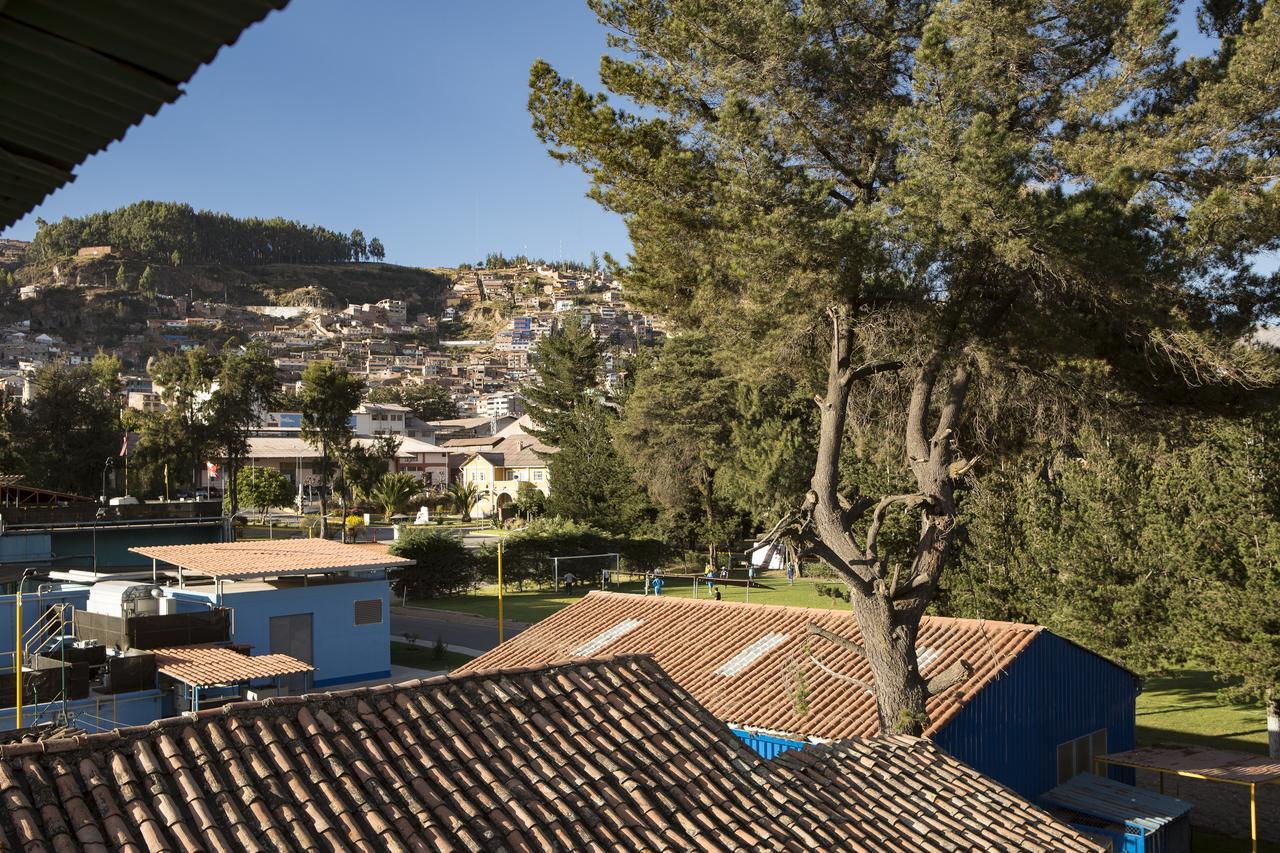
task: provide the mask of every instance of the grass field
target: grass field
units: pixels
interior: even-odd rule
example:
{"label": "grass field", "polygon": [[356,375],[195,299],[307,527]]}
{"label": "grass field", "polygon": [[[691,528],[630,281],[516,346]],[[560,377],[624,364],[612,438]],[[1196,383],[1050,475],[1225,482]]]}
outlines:
{"label": "grass field", "polygon": [[[816,594],[814,581],[799,579],[789,586],[784,578],[761,578],[764,588],[751,588],[721,585],[722,600],[825,608],[848,605]],[[504,619],[533,623],[561,609],[586,594],[587,588],[577,587],[571,593],[544,591],[517,592],[509,588],[504,597]],[[486,585],[474,594],[434,599],[408,601],[410,605],[465,613],[497,619],[497,585]],[[693,597],[693,582],[689,579],[668,578],[663,587],[662,596]],[[610,585],[609,590],[639,594],[643,591],[643,583],[639,580]],[[705,585],[700,585],[697,596],[701,599],[708,595]]]}
{"label": "grass field", "polygon": [[412,646],[405,643],[391,642],[391,664],[425,670],[442,671],[452,670],[472,660],[471,656],[453,652],[446,652],[442,658],[436,657],[433,647]]}
{"label": "grass field", "polygon": [[1216,691],[1223,685],[1215,680],[1210,672],[1186,669],[1147,678],[1144,690],[1137,700],[1137,741],[1141,744],[1178,742],[1267,754],[1267,738],[1265,713],[1261,705],[1221,705],[1216,698]]}

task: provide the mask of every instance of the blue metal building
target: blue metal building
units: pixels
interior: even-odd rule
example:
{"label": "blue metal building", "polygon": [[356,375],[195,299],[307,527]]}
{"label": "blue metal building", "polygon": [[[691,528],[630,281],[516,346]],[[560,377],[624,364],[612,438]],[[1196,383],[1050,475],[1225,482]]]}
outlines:
{"label": "blue metal building", "polygon": [[[1059,784],[1093,768],[1093,757],[1133,748],[1135,741],[1135,705],[1141,682],[1135,674],[1113,662],[1043,629],[999,676],[966,699],[963,708],[932,737],[947,752],[1031,800]],[[781,733],[731,726],[734,732],[764,758],[772,758],[783,750],[800,748],[810,741]]]}

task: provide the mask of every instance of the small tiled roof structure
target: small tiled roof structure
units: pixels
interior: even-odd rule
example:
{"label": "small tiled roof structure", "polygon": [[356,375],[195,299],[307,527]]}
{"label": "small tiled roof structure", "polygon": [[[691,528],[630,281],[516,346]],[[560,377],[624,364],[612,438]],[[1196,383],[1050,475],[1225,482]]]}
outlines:
{"label": "small tiled roof structure", "polygon": [[526,434],[520,433],[506,436],[493,445],[491,449],[472,453],[466,461],[479,457],[484,459],[496,467],[542,467],[546,465],[545,454],[555,453],[556,449]]}
{"label": "small tiled roof structure", "polygon": [[95,2],[51,3],[40,0],[8,0],[0,5],[0,100],[4,117],[0,124],[0,231],[22,217],[49,193],[73,179],[72,170],[91,155],[124,136],[127,129],[182,95],[181,85],[224,46],[235,41],[245,28],[286,4],[287,0],[164,0],[99,0]]}
{"label": "small tiled roof structure", "polygon": [[180,647],[154,650],[157,668],[160,673],[192,686],[204,688],[218,685],[243,683],[255,680],[312,672],[314,667],[288,655],[278,653],[255,656],[246,655],[228,647]]}
{"label": "small tiled roof structure", "polygon": [[400,567],[413,564],[411,560],[325,539],[288,539],[223,543],[133,547],[130,552],[178,567],[189,573],[216,578],[259,577]]}
{"label": "small tiled roof structure", "polygon": [[[807,634],[809,622],[858,642],[861,636],[851,612],[594,591],[572,605],[540,621],[498,647],[466,664],[467,671],[542,664],[592,656],[641,653],[653,654],[670,675],[719,718],[733,725],[823,739],[874,736],[879,729],[874,696],[846,678],[871,683],[871,673],[866,661],[854,653]],[[962,708],[966,700],[1005,670],[1044,628],[1022,624],[925,616],[918,636],[917,653],[926,678],[963,658],[975,668],[966,682],[929,699],[927,736],[935,734]],[[792,665],[801,661],[805,644],[829,671],[807,665],[808,708],[798,709],[790,688]]]}
{"label": "small tiled roof structure", "polygon": [[1248,784],[1280,783],[1280,759],[1245,752],[1187,745],[1165,746],[1143,746],[1132,750],[1105,755],[1102,760],[1114,765],[1184,774],[1193,774],[1212,779]]}
{"label": "small tiled roof structure", "polygon": [[[1019,796],[947,754],[927,739],[899,735],[873,739],[857,739],[784,751],[772,760],[775,779],[788,787],[806,791],[826,809],[839,814],[868,816],[869,829],[875,830],[876,818],[890,816],[893,831],[874,838],[873,850],[1072,850],[1089,841],[1061,833],[1061,825],[1046,825],[1044,812],[1030,808]],[[908,815],[899,810],[904,796],[930,805]]]}
{"label": "small tiled roof structure", "polygon": [[230,705],[114,732],[0,747],[0,838],[6,847],[43,849],[250,850],[573,850],[582,849],[1099,850],[1083,836],[921,740],[899,738],[879,745],[831,748],[772,764],[761,759],[664,674],[651,658],[634,656],[539,668],[501,671]]}

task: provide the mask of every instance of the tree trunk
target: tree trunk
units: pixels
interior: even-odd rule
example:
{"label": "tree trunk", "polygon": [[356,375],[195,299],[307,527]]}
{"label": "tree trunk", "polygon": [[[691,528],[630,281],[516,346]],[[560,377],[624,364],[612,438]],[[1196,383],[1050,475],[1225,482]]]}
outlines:
{"label": "tree trunk", "polygon": [[329,450],[327,442],[321,442],[321,465],[322,481],[320,485],[319,496],[321,518],[320,523],[320,535],[322,539],[328,539],[329,534],[327,510],[328,504],[328,497],[327,493],[329,482]]}
{"label": "tree trunk", "polygon": [[1272,687],[1267,692],[1265,699],[1267,718],[1267,724],[1269,756],[1273,758],[1280,758],[1280,687]]}
{"label": "tree trunk", "polygon": [[927,696],[924,681],[918,671],[915,649],[915,628],[896,624],[888,598],[853,596],[853,609],[862,634],[864,654],[873,674],[880,732],[921,736],[928,721],[925,711]]}
{"label": "tree trunk", "polygon": [[[934,593],[956,531],[953,483],[971,464],[954,458],[954,435],[968,386],[969,371],[963,350],[954,354],[960,356],[935,417],[933,403],[935,386],[945,353],[939,348],[918,367],[907,415],[905,443],[907,461],[916,481],[917,492],[876,498],[840,492],[840,458],[851,391],[856,383],[880,372],[901,370],[904,364],[887,360],[854,365],[855,341],[848,308],[834,306],[829,312],[833,326],[826,395],[816,398],[820,412],[820,434],[811,488],[801,508],[778,523],[770,538],[788,537],[800,555],[815,554],[849,584],[853,612],[862,636],[861,645],[827,633],[826,639],[864,656],[871,670],[881,732],[921,735],[928,724],[926,700],[966,679],[973,668],[963,659],[925,681],[919,671],[915,647],[920,620]],[[879,552],[878,537],[886,513],[898,504],[920,515],[920,533],[907,569],[901,573]],[[865,532],[855,537],[854,525],[865,524]]]}

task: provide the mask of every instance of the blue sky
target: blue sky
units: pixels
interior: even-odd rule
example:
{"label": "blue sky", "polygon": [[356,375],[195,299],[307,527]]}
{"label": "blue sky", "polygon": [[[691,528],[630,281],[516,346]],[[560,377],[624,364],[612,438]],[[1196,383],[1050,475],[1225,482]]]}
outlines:
{"label": "blue sky", "polygon": [[[117,207],[142,199],[173,200],[243,216],[283,216],[344,231],[357,227],[386,244],[389,261],[415,265],[450,265],[479,259],[490,250],[548,258],[585,259],[591,251],[624,256],[630,244],[621,220],[585,197],[588,181],[578,168],[556,164],[533,135],[526,107],[528,71],[535,58],[546,58],[562,73],[598,89],[598,58],[605,48],[605,32],[582,0],[376,0],[298,0],[250,30],[187,84],[187,95],[81,166],[77,178],[4,234],[29,240],[38,215],[49,221]],[[1204,56],[1212,46],[1196,32],[1193,16],[1185,9],[1179,22],[1182,48]]]}
{"label": "blue sky", "polygon": [[284,216],[345,231],[358,227],[385,242],[389,261],[418,265],[447,265],[476,260],[492,249],[547,258],[585,259],[591,251],[624,255],[630,244],[621,220],[584,196],[589,182],[579,169],[554,163],[533,134],[526,106],[529,67],[540,55],[568,75],[598,87],[598,58],[605,48],[605,32],[581,0],[379,1],[295,0],[282,12],[273,13],[196,74],[180,98],[77,169],[78,178],[5,233],[26,240],[34,234],[36,215],[48,220],[113,208],[142,199],[173,200],[237,215]]}

